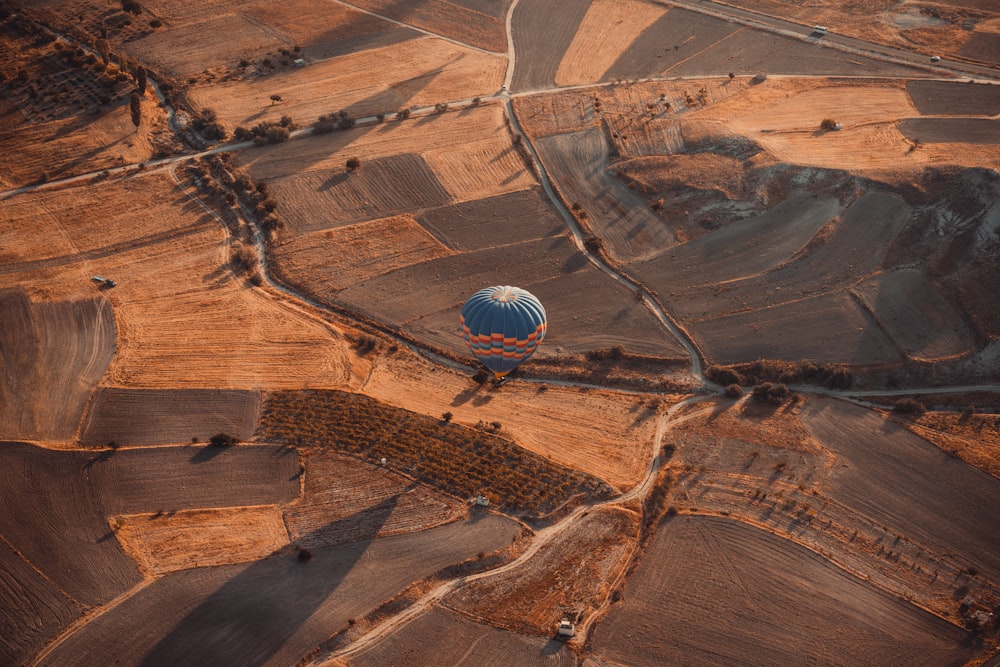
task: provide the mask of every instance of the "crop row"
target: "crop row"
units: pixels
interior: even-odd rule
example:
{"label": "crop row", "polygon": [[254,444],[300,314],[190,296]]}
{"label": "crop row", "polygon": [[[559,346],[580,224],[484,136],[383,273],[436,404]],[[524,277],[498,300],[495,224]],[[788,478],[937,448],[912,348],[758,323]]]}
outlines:
{"label": "crop row", "polygon": [[298,445],[305,444],[327,447],[377,463],[384,457],[389,466],[452,495],[466,497],[482,494],[501,510],[520,515],[541,516],[571,500],[584,501],[609,497],[612,491],[606,483],[596,477],[558,465],[511,442],[495,435],[391,406],[366,396],[333,390],[325,391],[307,390],[273,392],[266,397],[256,436],[260,440]]}

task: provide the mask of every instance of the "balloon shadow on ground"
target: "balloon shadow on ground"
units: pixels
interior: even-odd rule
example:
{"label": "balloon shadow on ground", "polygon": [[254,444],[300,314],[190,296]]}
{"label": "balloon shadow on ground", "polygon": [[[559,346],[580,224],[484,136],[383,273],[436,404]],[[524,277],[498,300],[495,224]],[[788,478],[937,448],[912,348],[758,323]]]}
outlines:
{"label": "balloon shadow on ground", "polygon": [[280,549],[236,574],[202,602],[152,648],[140,663],[144,667],[184,665],[203,665],[245,667],[265,664],[294,636],[299,629],[330,597],[364,554],[397,505],[399,494],[366,509],[327,525],[302,537],[301,544],[326,543],[321,537],[339,533],[350,534],[360,523],[364,528],[363,539],[333,548],[318,547],[310,550],[307,558],[301,560],[296,549]]}

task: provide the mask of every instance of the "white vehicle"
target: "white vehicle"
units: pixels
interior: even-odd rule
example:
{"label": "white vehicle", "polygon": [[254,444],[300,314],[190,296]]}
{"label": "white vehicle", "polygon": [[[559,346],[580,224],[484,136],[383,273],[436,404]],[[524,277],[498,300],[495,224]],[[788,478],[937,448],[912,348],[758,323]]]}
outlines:
{"label": "white vehicle", "polygon": [[812,29],[813,34],[826,34],[828,30],[827,26],[815,25]]}
{"label": "white vehicle", "polygon": [[930,61],[933,62],[937,62],[941,60],[940,56],[935,55],[930,57]]}

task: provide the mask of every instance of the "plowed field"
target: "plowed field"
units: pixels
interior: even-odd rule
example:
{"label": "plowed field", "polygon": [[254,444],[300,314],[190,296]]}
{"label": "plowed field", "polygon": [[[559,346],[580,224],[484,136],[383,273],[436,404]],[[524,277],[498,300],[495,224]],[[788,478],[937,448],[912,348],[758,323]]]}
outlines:
{"label": "plowed field", "polygon": [[418,4],[401,3],[396,0],[353,0],[354,4],[375,13],[475,47],[501,53],[506,49],[506,42],[503,9],[511,0],[500,0],[489,4],[466,0],[426,0]]}
{"label": "plowed field", "polygon": [[0,624],[5,630],[3,639],[0,643],[0,659],[5,664],[24,664],[64,627],[77,618],[81,612],[81,607],[58,590],[42,573],[35,569],[10,547],[6,541],[0,541]]}
{"label": "plowed field", "polygon": [[21,289],[0,290],[0,398],[0,439],[20,439],[66,441],[73,437],[90,392],[102,378],[115,351],[115,322],[113,312],[104,298],[96,297],[87,300],[30,303]]}
{"label": "plowed field", "polygon": [[973,653],[963,642],[965,631],[849,575],[817,554],[761,530],[731,520],[712,517],[679,517],[662,524],[626,589],[623,602],[614,607],[592,635],[596,656],[628,664],[665,664],[675,662],[698,664],[819,664],[904,662],[913,665],[962,665]]}
{"label": "plowed field", "polygon": [[0,504],[0,531],[6,544],[14,548],[30,566],[29,579],[17,586],[31,587],[38,573],[55,589],[56,594],[66,597],[82,608],[103,604],[138,583],[142,577],[115,539],[107,521],[107,514],[98,493],[88,478],[92,456],[81,452],[54,452],[20,443],[4,443],[0,450],[0,487],[5,502]]}
{"label": "plowed field", "polygon": [[[304,452],[306,474],[302,498],[285,510],[285,518],[292,541],[310,548],[372,539],[389,535],[414,532],[455,520],[465,515],[466,509],[462,502],[436,493],[397,474],[335,453],[314,448]],[[366,510],[389,501],[393,503],[391,512],[386,516]]]}
{"label": "plowed field", "polygon": [[[189,96],[196,108],[211,108],[231,130],[237,126],[251,127],[262,121],[277,121],[283,116],[290,116],[299,126],[311,125],[319,116],[346,110],[355,118],[383,113],[391,113],[403,107],[434,105],[439,102],[495,93],[503,83],[504,59],[468,49],[440,39],[421,37],[396,44],[315,62],[304,68],[294,67],[280,70],[266,77],[219,82],[209,87],[196,87]],[[269,98],[276,94],[281,96],[281,104],[274,104]]]}
{"label": "plowed field", "polygon": [[89,405],[87,414],[81,425],[80,444],[91,447],[102,447],[113,441],[120,446],[165,444],[190,442],[194,439],[205,441],[216,434],[225,433],[242,440],[248,439],[255,429],[260,407],[260,396],[258,392],[223,390],[156,390],[101,388],[96,391]]}
{"label": "plowed field", "polygon": [[299,459],[296,450],[277,447],[242,445],[228,447],[204,446],[150,447],[120,450],[89,457],[87,471],[95,493],[108,514],[128,514],[168,512],[206,507],[231,507],[283,503],[299,496]]}
{"label": "plowed field", "polygon": [[352,656],[347,664],[359,667],[378,667],[397,664],[471,664],[493,667],[501,667],[514,664],[525,667],[576,667],[578,658],[561,642],[551,639],[516,634],[476,622],[449,610],[435,607],[423,613],[416,619],[369,647]]}
{"label": "plowed field", "polygon": [[859,292],[865,304],[885,331],[891,336],[895,343],[910,356],[928,361],[945,358],[970,352],[974,347],[974,340],[963,318],[927,277],[920,270],[904,269],[879,275],[870,282],[859,287]]}
{"label": "plowed field", "polygon": [[40,662],[44,665],[112,664],[115,660],[128,664],[188,664],[196,662],[222,667],[255,664],[293,664],[348,624],[349,619],[360,618],[416,580],[425,578],[443,567],[465,560],[480,551],[489,552],[508,545],[520,527],[514,522],[489,515],[476,521],[459,522],[420,533],[311,550],[312,559],[303,565],[294,554],[283,550],[255,563],[186,570],[165,575],[76,631]]}

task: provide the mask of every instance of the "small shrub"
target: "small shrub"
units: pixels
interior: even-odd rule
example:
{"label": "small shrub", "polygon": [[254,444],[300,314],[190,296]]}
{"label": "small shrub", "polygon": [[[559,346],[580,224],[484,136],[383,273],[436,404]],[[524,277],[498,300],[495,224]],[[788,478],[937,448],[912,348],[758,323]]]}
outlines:
{"label": "small shrub", "polygon": [[780,405],[790,398],[791,394],[786,385],[781,383],[775,384],[768,382],[755,386],[750,395],[756,400],[766,402],[773,405]]}
{"label": "small shrub", "polygon": [[209,441],[210,445],[214,447],[227,447],[235,445],[239,440],[235,437],[225,433],[219,433],[211,437]]}
{"label": "small shrub", "polygon": [[726,386],[725,391],[725,397],[736,399],[742,397],[743,393],[742,387],[739,384],[733,383]]}
{"label": "small shrub", "polygon": [[299,548],[297,555],[298,562],[304,564],[309,562],[312,560],[312,556],[311,552],[304,548]]}
{"label": "small shrub", "polygon": [[361,167],[361,160],[357,157],[350,157],[346,162],[346,166],[347,170],[352,172],[355,171]]}
{"label": "small shrub", "polygon": [[893,406],[893,412],[906,415],[918,415],[923,414],[926,410],[925,406],[920,402],[912,398],[907,397],[896,400]]}
{"label": "small shrub", "polygon": [[705,374],[708,379],[718,384],[727,386],[734,384],[739,385],[743,384],[744,378],[737,371],[720,366],[712,365],[705,369]]}

